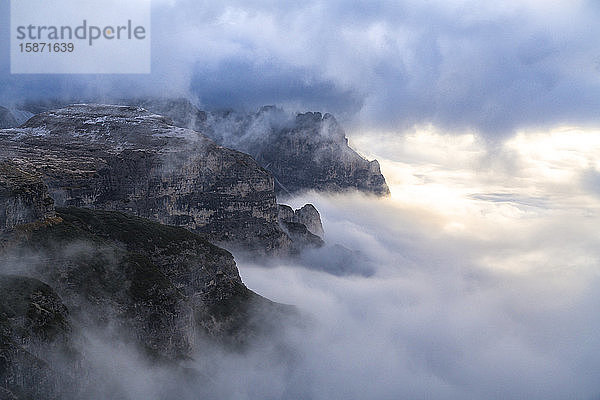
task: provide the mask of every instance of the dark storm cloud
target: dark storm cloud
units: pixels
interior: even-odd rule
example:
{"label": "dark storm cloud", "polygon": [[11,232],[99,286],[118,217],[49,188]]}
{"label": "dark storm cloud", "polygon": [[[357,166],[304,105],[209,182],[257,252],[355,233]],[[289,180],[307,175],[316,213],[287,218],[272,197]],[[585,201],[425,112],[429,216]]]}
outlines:
{"label": "dark storm cloud", "polygon": [[[435,1],[397,1],[359,2],[315,0],[303,2],[265,1],[194,2],[189,0],[160,0],[153,3],[153,73],[149,76],[8,76],[7,60],[0,65],[3,100],[23,96],[49,96],[58,93],[113,97],[127,95],[178,95],[194,97],[206,108],[237,108],[254,109],[265,104],[280,104],[299,109],[316,109],[338,113],[345,122],[363,128],[401,129],[415,125],[432,123],[448,131],[478,130],[490,135],[505,135],[518,128],[566,123],[597,124],[597,110],[600,106],[600,28],[596,27],[600,9],[594,2],[574,1],[545,2],[532,0],[523,2]],[[2,37],[7,38],[7,27],[2,27]],[[2,40],[4,54],[7,40]],[[8,9],[4,1],[2,13]]]}
{"label": "dark storm cloud", "polygon": [[359,112],[362,105],[360,96],[350,90],[340,90],[331,82],[321,80],[310,71],[292,66],[285,66],[266,64],[257,65],[250,60],[239,60],[234,58],[220,62],[215,68],[206,68],[198,65],[194,72],[191,85],[191,92],[196,94],[201,103],[211,108],[223,109],[232,108],[238,110],[254,110],[262,105],[274,104],[296,108],[310,107],[310,109],[327,110],[338,115],[346,115]]}

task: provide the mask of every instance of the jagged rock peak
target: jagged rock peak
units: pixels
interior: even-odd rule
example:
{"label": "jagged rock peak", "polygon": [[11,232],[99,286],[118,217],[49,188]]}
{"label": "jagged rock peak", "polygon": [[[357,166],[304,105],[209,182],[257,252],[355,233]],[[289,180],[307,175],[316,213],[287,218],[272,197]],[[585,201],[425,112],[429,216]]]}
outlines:
{"label": "jagged rock peak", "polygon": [[305,204],[301,209],[294,210],[288,205],[279,204],[279,217],[280,221],[298,223],[305,225],[308,230],[313,234],[322,237],[324,234],[322,223],[318,210],[311,204]]}
{"label": "jagged rock peak", "polygon": [[208,115],[206,122],[196,127],[219,143],[250,154],[266,169],[273,173],[278,194],[291,194],[307,190],[334,191],[356,190],[382,196],[389,195],[389,189],[377,163],[371,163],[362,157],[349,146],[344,130],[332,115],[313,112],[291,115],[275,107],[262,108],[258,113],[243,114],[237,113],[212,113]]}
{"label": "jagged rock peak", "polygon": [[[389,195],[387,184],[377,164],[371,164],[348,146],[348,141],[342,128],[333,115],[328,113],[312,112],[291,114],[276,106],[264,106],[256,112],[246,113],[231,110],[204,112],[187,99],[150,98],[152,99],[118,99],[116,103],[140,106],[155,113],[167,116],[179,127],[189,128],[203,133],[221,145],[249,154],[254,157],[259,164],[273,174],[276,182],[275,190],[279,193],[286,194],[309,190],[334,191],[356,190],[381,196]],[[23,112],[37,113],[61,106],[61,102],[48,101],[20,105]]]}
{"label": "jagged rock peak", "polygon": [[299,209],[294,211],[289,205],[278,205],[279,213],[279,223],[284,231],[293,239],[293,253],[299,253],[305,250],[317,248],[323,247],[325,243],[321,237],[323,230],[319,213],[310,203]]}
{"label": "jagged rock peak", "polygon": [[300,209],[295,211],[295,214],[299,222],[303,223],[313,233],[319,236],[323,236],[324,232],[320,215],[318,211],[315,206],[309,203],[305,205]]}

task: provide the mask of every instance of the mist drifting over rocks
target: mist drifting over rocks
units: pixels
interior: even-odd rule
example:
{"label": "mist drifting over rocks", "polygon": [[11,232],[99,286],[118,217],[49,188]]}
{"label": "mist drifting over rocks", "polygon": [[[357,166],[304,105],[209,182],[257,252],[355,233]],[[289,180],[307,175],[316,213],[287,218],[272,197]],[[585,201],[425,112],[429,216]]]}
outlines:
{"label": "mist drifting over rocks", "polygon": [[[119,212],[76,208],[55,208],[50,200],[47,212],[34,219],[31,213],[23,212],[29,219],[17,225],[5,224],[0,232],[0,344],[0,385],[7,393],[23,399],[136,398],[146,391],[154,398],[183,398],[191,387],[178,385],[186,382],[199,388],[188,393],[208,395],[218,389],[206,375],[222,372],[196,364],[195,360],[207,361],[201,353],[240,354],[267,339],[273,344],[278,343],[285,322],[296,325],[300,319],[293,307],[274,303],[249,290],[242,282],[231,254],[183,228],[167,226]],[[39,176],[33,176],[14,166],[10,179],[0,180],[0,188],[11,187],[11,192],[2,191],[1,201],[10,205],[21,199],[24,191],[30,198],[46,199],[48,193]],[[134,381],[156,373],[156,386],[152,389],[136,386]],[[36,210],[37,201],[23,202],[17,211]],[[132,382],[122,379],[129,368]]]}
{"label": "mist drifting over rocks", "polygon": [[256,112],[243,112],[232,110],[203,111],[186,98],[94,99],[27,101],[17,105],[21,113],[38,113],[60,108],[74,102],[93,103],[103,100],[111,104],[134,105],[169,118],[171,123],[177,126],[197,131],[210,138],[220,145],[251,155],[258,164],[273,174],[277,195],[289,195],[311,189],[336,192],[357,190],[383,196],[389,195],[389,190],[377,160],[368,161],[349,146],[345,131],[332,114],[317,112],[290,112],[274,106],[263,106]]}
{"label": "mist drifting over rocks", "polygon": [[[168,149],[178,143],[204,143],[231,154],[191,130],[175,127],[162,117],[134,108],[109,107],[106,115],[88,115],[90,106],[76,106],[72,120],[47,113],[33,119],[21,128],[1,131],[6,169],[1,193],[11,216],[19,209],[23,218],[3,222],[0,290],[12,301],[2,303],[2,353],[8,362],[0,372],[5,397],[120,399],[352,399],[423,398],[447,399],[596,398],[600,392],[596,378],[600,369],[597,334],[598,279],[595,268],[600,257],[596,236],[598,199],[593,172],[579,161],[597,158],[598,144],[574,148],[559,137],[549,144],[536,137],[519,137],[516,144],[507,144],[500,155],[488,155],[475,139],[451,140],[444,136],[410,137],[384,146],[390,158],[398,149],[401,159],[381,159],[393,191],[390,197],[375,196],[371,193],[306,191],[273,200],[274,223],[294,244],[305,243],[289,258],[250,259],[234,251],[235,257],[191,232],[119,212],[55,206],[45,201],[52,193],[60,201],[71,198],[56,196],[57,168],[76,177],[90,169],[67,169],[67,165],[88,166],[95,163],[76,163],[57,150],[42,156],[29,151],[48,147],[54,134],[82,152],[69,153],[80,161],[90,152],[99,164],[123,150]],[[176,174],[187,159],[167,157],[166,171]],[[498,169],[481,172],[484,163],[492,163]],[[263,174],[249,156],[239,156]],[[559,169],[568,172],[567,178],[551,173]],[[78,194],[86,186],[65,188]],[[411,146],[428,142],[418,153]]]}
{"label": "mist drifting over rocks", "polygon": [[[600,277],[600,136],[598,112],[600,105],[600,5],[594,0],[519,1],[439,0],[362,1],[152,0],[152,71],[148,74],[13,74],[10,57],[0,57],[0,274],[0,400],[125,400],[270,399],[600,400]],[[0,1],[0,52],[7,56],[13,48],[10,1]],[[32,19],[58,13],[51,6],[32,10]],[[100,61],[128,66],[134,56]]]}

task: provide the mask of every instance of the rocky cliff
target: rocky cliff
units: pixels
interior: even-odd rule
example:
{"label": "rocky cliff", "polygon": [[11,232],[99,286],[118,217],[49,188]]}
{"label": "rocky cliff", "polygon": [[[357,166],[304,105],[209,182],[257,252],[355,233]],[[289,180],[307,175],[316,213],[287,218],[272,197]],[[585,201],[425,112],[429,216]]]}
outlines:
{"label": "rocky cliff", "polygon": [[234,112],[202,112],[185,100],[163,101],[146,101],[143,106],[153,111],[172,117],[177,123],[202,132],[220,144],[252,155],[261,166],[274,174],[277,193],[289,194],[312,189],[322,191],[341,191],[353,189],[382,196],[389,195],[389,190],[380,169],[379,163],[375,160],[369,162],[349,147],[344,131],[332,115],[312,112],[291,116],[276,107],[264,107],[256,113],[247,114]]}
{"label": "rocky cliff", "polygon": [[11,160],[18,166],[42,175],[57,206],[89,207],[108,210],[116,210],[174,225],[183,226],[193,231],[206,234],[215,242],[241,245],[247,249],[269,253],[285,252],[292,242],[279,226],[273,179],[270,173],[261,167],[248,155],[222,147],[200,133],[173,126],[169,119],[135,107],[95,105],[78,105],[36,115],[17,129],[0,130],[0,159]]}
{"label": "rocky cliff", "polygon": [[314,234],[322,237],[324,233],[320,215],[317,209],[311,204],[307,204],[299,209],[295,210],[288,206],[284,205],[279,205],[279,218],[285,220],[283,221],[300,223],[306,226],[309,231]]}
{"label": "rocky cliff", "polygon": [[[70,207],[56,209],[51,220],[27,220],[26,229],[17,224],[3,234],[4,246],[0,247],[0,269],[12,275],[0,274],[0,393],[22,399],[91,398],[86,394],[98,380],[88,361],[91,356],[86,345],[86,331],[110,332],[115,343],[124,343],[137,348],[150,359],[174,363],[193,356],[202,343],[220,344],[232,348],[240,348],[258,338],[281,328],[284,319],[293,314],[293,309],[269,301],[246,288],[242,282],[231,254],[185,229],[168,226],[119,212]],[[11,171],[11,180],[23,183],[24,188],[43,185],[34,175],[20,170]],[[32,201],[23,206],[29,216],[48,195],[43,189],[31,193]],[[11,192],[4,192],[0,198],[0,204],[11,203],[20,192],[18,187]]]}
{"label": "rocky cliff", "polygon": [[325,243],[322,238],[323,234],[323,229],[319,213],[312,204],[308,204],[295,211],[289,206],[279,204],[279,223],[282,228],[292,239],[293,243],[292,248],[293,253],[298,254],[306,250],[323,247]]}
{"label": "rocky cliff", "polygon": [[[390,192],[377,160],[367,161],[349,146],[343,129],[332,115],[310,112],[302,114],[291,115],[273,106],[262,107],[257,113],[247,113],[231,111],[206,112],[201,110],[186,99],[121,99],[114,101],[120,104],[140,106],[153,112],[171,118],[175,125],[201,132],[222,145],[251,155],[264,168],[271,172],[275,178],[275,191],[280,194],[292,194],[296,192],[309,190],[332,191],[357,190],[385,197]],[[25,112],[37,113],[60,107],[61,102],[53,101],[22,104]]]}

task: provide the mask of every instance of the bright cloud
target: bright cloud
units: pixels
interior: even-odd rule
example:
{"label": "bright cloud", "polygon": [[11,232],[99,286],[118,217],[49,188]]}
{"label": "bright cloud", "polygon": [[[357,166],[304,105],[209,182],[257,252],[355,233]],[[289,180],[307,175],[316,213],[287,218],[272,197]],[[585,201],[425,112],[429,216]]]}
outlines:
{"label": "bright cloud", "polygon": [[[271,269],[241,262],[240,271],[247,285],[274,300],[297,305],[317,322],[310,332],[291,330],[289,339],[303,355],[284,385],[293,396],[321,399],[406,398],[463,399],[533,399],[596,398],[600,393],[596,377],[600,370],[597,308],[600,304],[599,287],[600,241],[596,228],[600,222],[600,197],[581,182],[590,167],[595,167],[599,154],[597,133],[573,129],[560,129],[549,134],[521,133],[492,156],[473,136],[445,136],[427,130],[407,135],[391,145],[398,157],[384,159],[382,166],[392,184],[392,198],[383,200],[354,195],[320,195],[312,193],[288,201],[296,206],[311,200],[321,211],[328,241],[360,251],[377,265],[374,276],[335,276],[289,263]],[[360,146],[376,154],[384,142],[378,140]]]}

